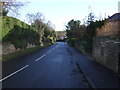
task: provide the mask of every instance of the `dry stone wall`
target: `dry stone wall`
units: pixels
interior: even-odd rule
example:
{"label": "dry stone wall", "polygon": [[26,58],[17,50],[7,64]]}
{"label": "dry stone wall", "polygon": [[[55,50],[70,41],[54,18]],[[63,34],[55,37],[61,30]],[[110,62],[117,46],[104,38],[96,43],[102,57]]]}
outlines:
{"label": "dry stone wall", "polygon": [[[8,43],[10,42],[5,42],[3,43],[2,44],[2,55],[4,55],[15,52],[19,50],[21,49],[18,49],[16,50],[13,44]],[[35,45],[28,44],[27,48],[31,48],[36,46]]]}
{"label": "dry stone wall", "polygon": [[120,55],[119,57],[120,49],[120,37],[116,36],[113,36],[109,37],[94,37],[93,40],[93,56],[97,62],[98,62],[104,65],[114,71],[118,73],[119,63],[119,59]]}

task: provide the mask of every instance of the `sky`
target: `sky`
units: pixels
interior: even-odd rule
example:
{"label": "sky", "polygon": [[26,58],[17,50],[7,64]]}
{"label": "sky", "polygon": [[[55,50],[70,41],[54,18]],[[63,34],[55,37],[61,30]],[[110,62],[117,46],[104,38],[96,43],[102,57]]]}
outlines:
{"label": "sky", "polygon": [[[27,19],[26,18],[26,14],[29,13],[35,13],[39,12],[42,13],[45,18],[46,22],[49,21],[51,21],[54,26],[56,31],[65,30],[65,25],[67,25],[67,24],[71,19],[78,20],[80,20],[83,24],[83,19],[85,19],[89,12],[91,12],[95,14],[96,18],[97,19],[108,17],[108,15],[111,16],[116,13],[118,12],[118,3],[120,0],[19,0],[25,2],[29,1],[29,5],[28,3],[27,6],[23,7],[19,12],[20,12],[20,14],[17,18],[27,23],[28,23]],[[8,14],[11,15],[13,14]]]}

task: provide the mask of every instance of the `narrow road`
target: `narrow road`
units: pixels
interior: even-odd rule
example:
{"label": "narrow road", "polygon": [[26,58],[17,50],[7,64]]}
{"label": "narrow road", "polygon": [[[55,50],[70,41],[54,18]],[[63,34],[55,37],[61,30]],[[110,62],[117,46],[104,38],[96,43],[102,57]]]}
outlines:
{"label": "narrow road", "polygon": [[21,58],[11,60],[7,62],[3,62],[3,66],[2,70],[3,74],[2,78],[3,77],[0,81],[0,83],[2,83],[3,88],[89,88],[90,86],[81,70],[79,69],[74,60],[74,58],[72,55],[72,54],[69,49],[71,47],[68,47],[67,43],[63,42],[58,42],[57,44],[53,45],[36,52],[29,54],[25,56],[19,57]]}

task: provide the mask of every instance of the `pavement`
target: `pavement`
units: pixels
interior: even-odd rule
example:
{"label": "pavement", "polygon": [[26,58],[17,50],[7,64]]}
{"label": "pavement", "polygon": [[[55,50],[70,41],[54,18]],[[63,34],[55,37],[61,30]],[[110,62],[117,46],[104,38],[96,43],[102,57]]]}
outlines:
{"label": "pavement", "polygon": [[109,69],[93,60],[91,60],[87,57],[81,53],[81,52],[76,49],[69,46],[68,46],[70,50],[71,51],[73,56],[74,56],[74,60],[77,62],[84,73],[86,77],[94,89],[95,88],[120,88],[120,84],[118,78],[118,74]]}

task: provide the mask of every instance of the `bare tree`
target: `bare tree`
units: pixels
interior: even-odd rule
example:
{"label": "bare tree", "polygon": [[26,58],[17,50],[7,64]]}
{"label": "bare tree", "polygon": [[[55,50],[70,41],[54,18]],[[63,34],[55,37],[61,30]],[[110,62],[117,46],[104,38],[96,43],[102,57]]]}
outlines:
{"label": "bare tree", "polygon": [[26,16],[30,24],[34,26],[34,30],[38,32],[40,36],[40,44],[42,47],[43,43],[43,38],[45,38],[46,36],[46,38],[51,35],[53,38],[55,36],[55,32],[53,31],[54,29],[52,28],[54,28],[51,22],[52,21],[47,21],[49,22],[45,23],[45,18],[43,15],[44,14],[38,13],[34,14],[30,13],[32,14],[28,13]]}
{"label": "bare tree", "polygon": [[18,11],[21,7],[25,6],[28,2],[21,2],[17,0],[0,0],[0,4],[1,2],[2,4],[3,13],[5,11],[11,11],[17,14],[19,14]]}
{"label": "bare tree", "polygon": [[34,23],[35,23],[36,19],[37,20],[40,22],[44,22],[45,18],[42,14],[43,13],[38,13],[34,14],[32,13],[28,13],[26,16],[28,20],[31,25]]}
{"label": "bare tree", "polygon": [[40,37],[40,43],[42,46],[42,38],[44,35],[44,30],[45,26],[44,19],[45,17],[40,13],[33,14],[32,12],[31,14],[29,13],[26,15],[28,20],[30,24],[34,26],[36,31],[39,33]]}

